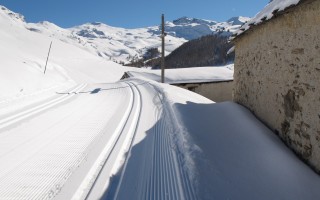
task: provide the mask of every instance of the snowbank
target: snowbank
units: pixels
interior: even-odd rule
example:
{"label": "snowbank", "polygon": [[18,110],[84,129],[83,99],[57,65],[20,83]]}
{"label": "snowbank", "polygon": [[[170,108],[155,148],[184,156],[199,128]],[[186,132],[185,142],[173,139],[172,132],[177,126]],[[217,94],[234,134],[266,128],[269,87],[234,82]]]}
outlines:
{"label": "snowbank", "polygon": [[185,170],[187,169],[192,182],[196,184],[196,194],[199,199],[311,199],[319,199],[320,195],[320,176],[313,171],[303,162],[269,129],[261,122],[247,109],[233,102],[215,103],[203,97],[189,91],[167,85],[156,83],[151,83],[158,87],[166,103],[167,109],[173,109],[173,115],[180,127],[175,132],[177,136],[176,140],[179,151],[183,154]]}
{"label": "snowbank", "polygon": [[183,104],[178,103],[173,105],[189,137],[189,144],[193,146],[193,151],[189,152],[194,164],[193,168],[197,184],[197,193],[200,199],[311,199],[319,199],[320,195],[320,177],[315,173],[311,169],[295,156],[293,152],[282,143],[278,137],[257,119],[248,110],[241,106],[232,102],[209,104],[189,102]]}

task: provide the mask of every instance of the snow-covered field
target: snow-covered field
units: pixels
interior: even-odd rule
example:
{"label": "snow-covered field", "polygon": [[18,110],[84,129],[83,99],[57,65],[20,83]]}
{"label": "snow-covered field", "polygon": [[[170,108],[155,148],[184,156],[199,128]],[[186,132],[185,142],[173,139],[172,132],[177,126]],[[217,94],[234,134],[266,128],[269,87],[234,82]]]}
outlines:
{"label": "snow-covered field", "polygon": [[[320,199],[320,178],[291,152],[275,135],[243,107],[231,102],[215,103],[192,92],[145,78],[134,78],[118,81],[125,71],[133,70],[98,57],[74,44],[60,41],[43,34],[27,30],[20,16],[1,8],[0,16],[0,199],[138,199],[304,199]],[[53,41],[47,73],[43,74],[50,41]],[[179,72],[172,71],[172,79],[178,79]],[[229,69],[224,68],[225,76],[230,76]],[[189,79],[206,78],[204,74]],[[195,75],[186,69],[186,74]]]}

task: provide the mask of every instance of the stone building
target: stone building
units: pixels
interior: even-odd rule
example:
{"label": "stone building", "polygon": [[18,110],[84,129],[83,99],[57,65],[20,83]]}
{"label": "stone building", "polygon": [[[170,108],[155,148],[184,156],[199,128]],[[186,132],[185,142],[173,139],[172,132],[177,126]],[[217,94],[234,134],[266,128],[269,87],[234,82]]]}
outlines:
{"label": "stone building", "polygon": [[[170,69],[166,69],[165,74],[165,83],[183,88],[191,91],[201,95],[215,102],[232,101],[233,79],[233,63],[224,67],[201,67]],[[161,82],[161,75],[160,70],[145,70],[141,69],[139,70],[126,72],[121,79],[130,78],[138,78],[151,80]]]}
{"label": "stone building", "polygon": [[233,81],[232,80],[228,80],[226,81],[217,81],[205,82],[201,82],[189,83],[191,82],[185,83],[173,83],[170,85],[174,85],[183,88],[201,95],[215,102],[233,101],[232,100]]}
{"label": "stone building", "polygon": [[278,134],[285,142],[290,147],[320,173],[320,0],[274,0],[244,26],[237,34],[233,40],[235,46],[234,93],[234,101],[243,105],[249,109],[259,118]]}

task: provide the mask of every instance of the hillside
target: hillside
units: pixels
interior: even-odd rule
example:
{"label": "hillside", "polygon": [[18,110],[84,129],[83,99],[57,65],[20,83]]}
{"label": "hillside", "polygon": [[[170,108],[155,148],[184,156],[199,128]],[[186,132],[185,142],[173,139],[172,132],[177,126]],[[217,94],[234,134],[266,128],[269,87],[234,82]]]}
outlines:
{"label": "hillside", "polygon": [[[197,39],[191,40],[183,44],[175,50],[170,54],[165,57],[165,64],[167,69],[176,68],[185,68],[197,66],[197,67],[208,66],[216,66],[225,65],[234,61],[234,52],[228,54],[228,50],[232,48],[232,44],[228,42],[228,37],[223,34],[210,34],[212,35],[203,36]],[[151,67],[154,69],[159,69],[161,65],[160,52],[156,49],[152,48],[147,51],[142,58],[131,63],[127,64],[127,66],[138,67]]]}
{"label": "hillside", "polygon": [[[66,89],[72,87],[77,83],[86,82],[99,82],[107,80],[112,81],[119,80],[126,69],[122,66],[101,58],[73,45],[54,38],[50,38],[43,34],[28,30],[30,24],[26,23],[22,15],[13,12],[0,5],[0,22],[1,26],[0,33],[0,53],[1,57],[0,72],[0,110],[9,101],[14,101],[32,99],[38,95],[44,94],[48,95],[53,94],[56,89]],[[43,74],[49,47],[51,41],[53,41],[51,52],[48,62],[47,73]]]}
{"label": "hillside", "polygon": [[[165,57],[165,62],[166,68],[184,68],[198,66],[198,67],[205,66],[215,66],[224,65],[228,63],[233,62],[234,58],[234,53],[227,54],[228,50],[232,47],[232,43],[228,43],[228,37],[221,35],[209,35],[193,40],[188,41],[176,49],[169,55]],[[160,68],[161,62],[160,64],[160,59],[155,59],[149,61],[144,64],[147,66],[151,66],[154,68]]]}

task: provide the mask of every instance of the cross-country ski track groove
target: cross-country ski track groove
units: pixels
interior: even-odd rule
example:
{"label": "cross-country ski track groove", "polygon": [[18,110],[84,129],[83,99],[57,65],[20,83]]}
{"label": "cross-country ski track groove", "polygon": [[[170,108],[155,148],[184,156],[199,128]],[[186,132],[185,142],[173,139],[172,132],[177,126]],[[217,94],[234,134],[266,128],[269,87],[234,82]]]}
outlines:
{"label": "cross-country ski track groove", "polygon": [[[127,84],[130,89],[130,98],[128,107],[125,113],[119,123],[111,138],[106,145],[102,151],[97,159],[79,188],[72,198],[73,199],[97,199],[105,190],[108,183],[107,179],[113,174],[111,173],[116,173],[119,165],[125,154],[128,150],[129,143],[132,143],[133,138],[138,122],[139,117],[141,110],[141,97],[139,98],[136,97],[136,93],[132,83],[128,82]],[[110,157],[115,157],[115,163]]]}
{"label": "cross-country ski track groove", "polygon": [[[176,126],[172,122],[169,115],[168,110],[163,109],[163,102],[158,93],[151,84],[133,84],[142,100],[140,121],[144,121],[151,118],[144,115],[149,112],[153,117],[153,121],[157,121],[149,131],[139,126],[138,126],[134,137],[121,170],[118,173],[114,186],[110,186],[115,188],[109,194],[105,195],[105,199],[191,199],[196,199],[193,187],[190,182],[189,178],[186,174],[183,169],[182,163],[178,160],[178,156],[183,156],[176,149],[176,145],[172,139]],[[143,149],[141,153],[132,153],[136,145],[144,145]],[[134,140],[142,137],[148,131],[145,139],[139,142]],[[153,98],[146,98],[147,95],[153,95]],[[148,102],[148,99],[153,99],[153,102]],[[148,105],[153,105],[151,111]]]}
{"label": "cross-country ski track groove", "polygon": [[83,84],[79,85],[68,93],[69,94],[65,94],[57,96],[58,97],[54,99],[39,105],[20,112],[16,114],[10,116],[0,120],[0,130],[9,126],[20,121],[38,113],[46,110],[52,107],[69,99],[74,96],[77,92],[81,91],[82,89],[86,87],[86,84]]}
{"label": "cross-country ski track groove", "polygon": [[[0,124],[3,130],[0,135],[0,161],[5,164],[0,166],[0,199],[90,199],[196,199],[193,185],[184,166],[184,155],[179,149],[175,135],[179,129],[176,124],[171,108],[166,108],[164,97],[159,92],[154,85],[140,80],[133,80],[110,84],[80,85],[67,94],[17,114],[13,117],[2,120]],[[28,119],[26,123],[18,124],[23,120]],[[7,130],[7,127],[16,124]],[[41,123],[41,127],[36,126]],[[11,145],[13,140],[15,145]]]}
{"label": "cross-country ski track groove", "polygon": [[[92,147],[91,144],[101,136],[106,121],[112,117],[103,117],[109,112],[121,111],[120,107],[124,100],[120,100],[117,102],[103,98],[97,98],[90,94],[77,94],[79,97],[67,102],[61,106],[49,110],[29,121],[5,132],[0,135],[0,158],[1,162],[0,171],[0,199],[44,199],[51,198],[59,193],[66,181],[81,164],[86,159],[86,155]],[[115,95],[119,95],[125,99],[127,93],[121,90],[112,90],[108,94]],[[108,93],[102,93],[102,97],[106,97]],[[36,127],[41,123],[43,128]]]}

